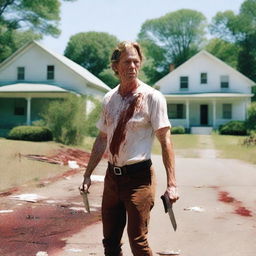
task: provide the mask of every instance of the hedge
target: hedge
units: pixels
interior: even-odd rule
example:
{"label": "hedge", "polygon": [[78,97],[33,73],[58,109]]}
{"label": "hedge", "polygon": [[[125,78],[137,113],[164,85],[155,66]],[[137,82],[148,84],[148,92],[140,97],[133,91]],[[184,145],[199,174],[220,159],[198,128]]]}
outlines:
{"label": "hedge", "polygon": [[8,139],[18,140],[35,141],[51,141],[52,139],[52,135],[51,131],[47,128],[46,127],[32,126],[17,126],[10,130],[10,131],[7,136]]}
{"label": "hedge", "polygon": [[246,126],[244,121],[231,121],[219,127],[219,133],[223,135],[247,135],[247,131]]}
{"label": "hedge", "polygon": [[185,128],[182,126],[175,126],[177,127],[172,127],[171,129],[171,133],[174,134],[184,134],[185,132]]}

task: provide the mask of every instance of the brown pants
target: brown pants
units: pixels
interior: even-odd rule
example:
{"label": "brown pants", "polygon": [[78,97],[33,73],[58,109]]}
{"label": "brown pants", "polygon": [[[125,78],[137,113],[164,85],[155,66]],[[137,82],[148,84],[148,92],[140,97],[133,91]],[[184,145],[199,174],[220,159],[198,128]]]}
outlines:
{"label": "brown pants", "polygon": [[107,170],[105,179],[103,196],[102,207],[103,234],[104,236],[103,243],[106,256],[122,256],[121,244],[121,240],[124,228],[126,224],[126,213],[128,218],[127,228],[130,245],[132,252],[134,256],[151,256],[153,255],[147,240],[148,226],[150,215],[150,211],[154,205],[155,187],[152,167],[147,167],[147,169],[125,174],[121,176],[116,176],[113,172],[110,167]]}

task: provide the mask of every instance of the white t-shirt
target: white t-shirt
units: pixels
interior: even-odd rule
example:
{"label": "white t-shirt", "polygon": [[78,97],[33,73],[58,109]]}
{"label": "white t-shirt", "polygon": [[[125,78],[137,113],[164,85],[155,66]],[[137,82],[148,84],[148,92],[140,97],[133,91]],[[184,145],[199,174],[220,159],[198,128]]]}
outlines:
{"label": "white t-shirt", "polygon": [[118,166],[123,166],[150,159],[151,153],[151,149],[154,137],[154,132],[161,128],[170,127],[170,123],[168,118],[166,101],[163,95],[155,89],[139,81],[139,86],[134,92],[123,98],[118,91],[119,85],[106,94],[103,101],[103,109],[100,120],[97,124],[99,130],[107,134],[107,149],[109,162]]}

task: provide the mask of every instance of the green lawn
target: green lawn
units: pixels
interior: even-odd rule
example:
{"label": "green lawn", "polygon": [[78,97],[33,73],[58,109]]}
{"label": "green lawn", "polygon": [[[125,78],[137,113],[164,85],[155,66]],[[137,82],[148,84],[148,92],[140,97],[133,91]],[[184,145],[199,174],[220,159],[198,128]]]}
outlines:
{"label": "green lawn", "polygon": [[[216,149],[218,152],[218,157],[223,158],[229,158],[242,160],[251,163],[256,164],[256,146],[252,146],[248,147],[241,144],[245,138],[245,136],[238,136],[216,135],[218,134],[210,135],[190,135],[186,134],[184,135],[172,135],[172,139],[175,151],[177,156],[188,157],[199,157],[200,153],[199,152],[200,150],[209,149]],[[156,138],[153,147],[152,152],[155,154],[161,154],[161,148],[159,143]]]}
{"label": "green lawn", "polygon": [[[0,146],[1,150],[0,159],[0,170],[1,174],[0,185],[0,192],[10,187],[26,183],[30,181],[36,180],[53,176],[67,170],[67,167],[60,166],[37,161],[30,160],[21,156],[25,154],[37,154],[48,155],[53,154],[56,150],[66,146],[53,142],[33,142],[9,140],[0,138]],[[215,148],[218,152],[218,157],[238,159],[251,163],[256,164],[256,146],[250,147],[242,146],[242,142],[245,137],[236,136],[206,135],[172,135],[172,139],[175,151],[177,156],[188,157],[199,157],[199,151],[208,148]],[[80,148],[90,152],[95,138],[86,137],[84,143]],[[155,154],[161,154],[161,148],[159,142],[155,139],[152,152]]]}
{"label": "green lawn", "polygon": [[248,147],[244,145],[242,145],[242,143],[245,138],[245,136],[238,136],[216,135],[212,135],[215,148],[220,151],[219,152],[218,156],[222,158],[227,158],[238,159],[251,163],[256,164],[256,146],[250,146]]}
{"label": "green lawn", "polygon": [[0,158],[0,171],[1,175],[0,184],[0,192],[10,187],[18,186],[31,181],[54,176],[67,170],[67,167],[36,161],[30,160],[21,155],[28,154],[39,154],[46,155],[55,154],[53,153],[63,145],[52,142],[35,142],[21,141],[9,140],[0,138],[0,147],[1,151]]}
{"label": "green lawn", "polygon": [[[199,136],[197,135],[193,135],[185,134],[183,135],[172,135],[172,140],[175,151],[177,155],[184,157],[198,157],[198,153],[196,151],[199,147],[200,142],[199,140]],[[161,148],[160,144],[156,138],[155,138],[152,150],[153,155],[154,154],[161,154]]]}

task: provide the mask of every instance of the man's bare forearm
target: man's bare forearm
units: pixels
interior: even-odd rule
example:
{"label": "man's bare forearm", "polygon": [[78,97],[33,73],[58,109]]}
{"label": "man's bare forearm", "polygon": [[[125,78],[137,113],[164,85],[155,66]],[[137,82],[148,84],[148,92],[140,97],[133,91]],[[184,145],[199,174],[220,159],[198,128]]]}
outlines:
{"label": "man's bare forearm", "polygon": [[175,156],[171,139],[170,131],[169,128],[163,128],[156,132],[156,135],[161,145],[162,151],[162,156],[164,165],[166,170],[167,178],[167,186],[170,187],[174,186],[175,187],[177,186],[176,182],[175,173]]}
{"label": "man's bare forearm", "polygon": [[93,145],[93,146],[90,159],[89,160],[88,165],[85,172],[84,177],[90,177],[93,171],[96,167],[100,161],[106,149],[107,141],[107,135],[101,132],[100,132],[95,141]]}

